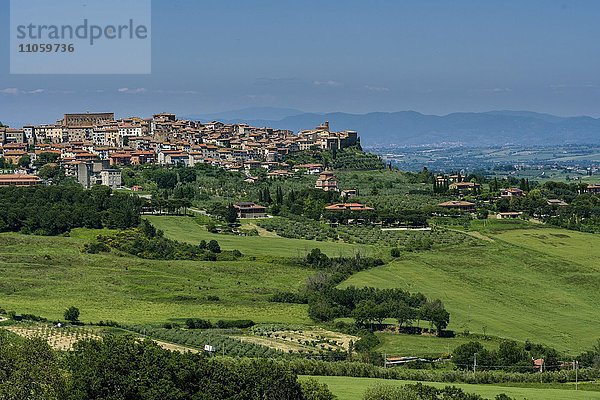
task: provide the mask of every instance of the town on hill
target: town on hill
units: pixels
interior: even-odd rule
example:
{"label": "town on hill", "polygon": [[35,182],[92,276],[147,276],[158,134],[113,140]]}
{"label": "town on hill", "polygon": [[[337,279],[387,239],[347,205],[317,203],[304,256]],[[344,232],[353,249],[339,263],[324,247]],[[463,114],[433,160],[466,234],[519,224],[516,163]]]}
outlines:
{"label": "town on hill", "polygon": [[193,166],[200,163],[221,167],[227,170],[248,172],[249,176],[254,169],[261,168],[276,175],[285,174],[291,166],[281,161],[283,157],[308,149],[339,150],[358,145],[360,141],[356,131],[331,132],[328,121],[314,129],[300,131],[297,135],[293,131],[263,127],[254,127],[244,124],[226,124],[216,121],[205,123],[187,120],[178,120],[174,114],[163,113],[154,115],[151,119],[131,118],[115,120],[113,113],[87,113],[83,114],[65,114],[62,119],[51,125],[27,126],[17,129],[0,126],[0,155],[5,163],[20,167],[26,172],[36,163],[38,157],[50,157],[66,168],[68,175],[74,177],[86,187],[97,181],[112,187],[119,187],[121,181],[119,173],[112,167],[147,164]]}

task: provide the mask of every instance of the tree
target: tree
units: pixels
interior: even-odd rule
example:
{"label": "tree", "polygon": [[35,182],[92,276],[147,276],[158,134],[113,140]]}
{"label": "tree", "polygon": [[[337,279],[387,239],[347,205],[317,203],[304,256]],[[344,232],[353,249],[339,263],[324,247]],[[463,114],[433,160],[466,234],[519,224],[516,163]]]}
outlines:
{"label": "tree", "polygon": [[450,317],[449,313],[445,309],[443,303],[439,300],[435,300],[430,302],[425,303],[421,308],[420,312],[421,314],[421,318],[430,321],[431,324],[435,326],[437,331],[438,335],[440,335],[442,330],[446,328],[449,322]]}
{"label": "tree", "polygon": [[60,179],[64,177],[64,171],[56,164],[45,164],[40,168],[38,172],[38,176],[43,179],[51,179],[55,180]]}
{"label": "tree", "polygon": [[301,382],[302,393],[305,400],[334,400],[337,398],[329,390],[327,385],[319,382],[313,378],[309,378]]}
{"label": "tree", "polygon": [[80,314],[80,313],[79,309],[73,306],[72,306],[65,310],[64,315],[65,320],[69,321],[73,323],[77,322],[79,318]]}
{"label": "tree", "polygon": [[398,302],[391,307],[393,315],[393,317],[397,319],[399,326],[401,327],[405,324],[411,323],[416,317],[416,313],[414,309],[410,307],[404,302]]}
{"label": "tree", "polygon": [[206,248],[213,253],[221,253],[221,249],[217,241],[216,240],[213,240],[209,241]]}
{"label": "tree", "polygon": [[281,186],[277,186],[276,191],[276,204],[280,205],[283,204],[284,199],[284,195],[283,190]]}
{"label": "tree", "polygon": [[[475,354],[481,355],[484,351],[484,347],[478,342],[473,341],[461,345],[454,349],[452,353],[452,362],[460,369],[471,369],[474,363]],[[480,359],[482,357],[477,357]]]}
{"label": "tree", "polygon": [[37,167],[41,167],[47,164],[54,163],[60,158],[60,154],[49,152],[42,152],[37,156],[35,162],[34,160],[34,165]]}
{"label": "tree", "polygon": [[31,160],[30,156],[26,154],[19,158],[18,165],[25,168],[29,166],[31,162]]}
{"label": "tree", "polygon": [[318,248],[314,248],[316,249],[313,249],[307,254],[306,259],[307,264],[319,268],[325,266],[329,264],[329,257],[325,254]]}
{"label": "tree", "polygon": [[233,204],[229,204],[226,209],[225,211],[224,218],[226,222],[231,223],[235,223],[237,220],[238,215],[237,210],[234,206]]}
{"label": "tree", "polygon": [[200,241],[199,246],[200,249],[203,250],[207,249],[207,244],[206,239],[205,241],[204,239]]}

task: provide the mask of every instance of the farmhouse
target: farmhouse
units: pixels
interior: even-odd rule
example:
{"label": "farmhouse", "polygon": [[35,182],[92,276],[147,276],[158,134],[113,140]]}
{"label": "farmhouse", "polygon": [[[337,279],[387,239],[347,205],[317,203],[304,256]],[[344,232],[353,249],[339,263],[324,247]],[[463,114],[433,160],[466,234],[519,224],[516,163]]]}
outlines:
{"label": "farmhouse", "polygon": [[316,182],[315,187],[316,189],[320,189],[326,191],[338,191],[337,180],[335,176],[332,172],[324,172],[319,175],[319,177]]}
{"label": "farmhouse", "polygon": [[551,206],[564,207],[569,205],[569,204],[559,199],[548,199],[547,202],[547,204]]}
{"label": "farmhouse", "polygon": [[0,186],[34,186],[41,183],[41,179],[37,176],[24,174],[0,174]]}
{"label": "farmhouse", "polygon": [[588,192],[586,193],[596,194],[600,194],[600,184],[592,184],[588,185],[586,191]]}
{"label": "farmhouse", "polygon": [[520,197],[524,196],[524,191],[518,188],[508,188],[501,191],[501,197],[505,198],[516,197]]}
{"label": "farmhouse", "polygon": [[265,207],[258,205],[253,202],[241,202],[234,204],[234,207],[237,211],[237,217],[241,219],[248,218],[266,218],[267,216]]}
{"label": "farmhouse", "polygon": [[465,201],[449,201],[438,204],[439,207],[442,207],[448,209],[452,209],[464,211],[471,211],[469,212],[475,211],[475,204],[471,202]]}
{"label": "farmhouse", "polygon": [[469,182],[455,182],[449,185],[449,190],[455,190],[459,192],[460,193],[475,191],[479,190],[481,186],[479,183]]}
{"label": "farmhouse", "polygon": [[324,207],[328,211],[374,211],[374,209],[372,208],[359,203],[339,203]]}
{"label": "farmhouse", "polygon": [[303,164],[301,165],[297,165],[293,168],[294,172],[305,171],[306,174],[314,175],[323,173],[323,165],[321,164]]}
{"label": "farmhouse", "polygon": [[501,212],[496,215],[497,219],[516,219],[522,216],[522,212]]}

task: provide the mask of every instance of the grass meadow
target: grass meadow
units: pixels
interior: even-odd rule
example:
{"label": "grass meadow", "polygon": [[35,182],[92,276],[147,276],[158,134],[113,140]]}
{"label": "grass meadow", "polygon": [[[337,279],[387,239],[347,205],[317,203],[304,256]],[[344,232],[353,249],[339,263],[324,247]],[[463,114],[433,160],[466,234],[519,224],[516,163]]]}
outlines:
{"label": "grass meadow", "polygon": [[[452,247],[438,251],[403,254],[399,259],[381,267],[356,274],[340,286],[372,286],[384,288],[398,287],[412,291],[420,291],[429,297],[442,299],[451,314],[450,329],[502,337],[523,341],[528,339],[549,345],[572,354],[590,348],[600,334],[600,321],[597,316],[600,305],[600,265],[597,261],[600,256],[600,237],[589,234],[556,229],[531,227],[527,229],[494,230],[485,235],[494,241],[482,240],[480,245],[471,247]],[[386,340],[397,350],[402,348],[402,336]]]}
{"label": "grass meadow", "polygon": [[[466,392],[478,394],[485,398],[494,399],[499,393],[504,393],[517,400],[587,400],[600,399],[600,392],[596,391],[582,390],[575,391],[575,384],[540,385],[537,389],[535,386],[525,387],[466,384],[454,384],[430,382],[422,382],[424,384],[441,388],[448,386],[454,386],[462,389]],[[319,382],[327,384],[330,390],[341,400],[361,400],[367,388],[379,385],[389,385],[398,386],[417,383],[412,381],[390,380],[371,378],[364,378],[329,376],[314,376]],[[582,384],[579,389],[586,389],[586,386],[593,386],[588,384]],[[309,377],[301,377],[301,379],[305,379]]]}
{"label": "grass meadow", "polygon": [[[309,323],[305,306],[267,302],[269,295],[280,290],[292,290],[301,287],[311,271],[274,262],[244,260],[228,262],[166,261],[145,260],[132,256],[112,253],[95,255],[82,253],[81,247],[100,231],[76,230],[69,237],[44,237],[15,234],[0,234],[0,308],[38,315],[53,319],[62,319],[63,310],[72,305],[79,307],[82,321],[114,320],[123,323],[160,323],[192,317],[212,319],[251,319],[257,322],[282,323]],[[219,297],[218,301],[206,299],[209,295]]]}
{"label": "grass meadow", "polygon": [[[193,243],[214,238],[227,250],[238,249],[247,256],[237,261],[221,262],[145,260],[116,252],[94,255],[82,253],[83,244],[92,240],[100,231],[77,229],[68,237],[39,237],[8,233],[0,235],[0,308],[39,315],[52,319],[60,319],[65,308],[73,305],[81,309],[83,321],[115,320],[122,323],[157,324],[169,321],[183,321],[187,318],[226,319],[251,319],[260,323],[310,324],[305,305],[270,303],[267,298],[274,292],[297,290],[314,271],[287,265],[279,257],[296,257],[317,246],[331,256],[355,254],[358,250],[364,254],[385,255],[389,249],[338,243],[287,239],[272,235],[251,237],[212,234],[190,217],[148,217],[168,237]],[[385,288],[398,287],[442,300],[451,314],[450,328],[458,332],[539,342],[573,355],[590,348],[600,335],[598,312],[600,308],[600,239],[593,235],[520,223],[491,221],[485,225],[471,225],[485,236],[473,246],[459,245],[433,251],[406,253],[384,266],[356,274],[340,286],[371,286]],[[377,350],[395,355],[441,355],[472,338],[461,336],[449,339],[378,332],[382,343]],[[497,347],[498,339],[484,340],[486,347]]]}

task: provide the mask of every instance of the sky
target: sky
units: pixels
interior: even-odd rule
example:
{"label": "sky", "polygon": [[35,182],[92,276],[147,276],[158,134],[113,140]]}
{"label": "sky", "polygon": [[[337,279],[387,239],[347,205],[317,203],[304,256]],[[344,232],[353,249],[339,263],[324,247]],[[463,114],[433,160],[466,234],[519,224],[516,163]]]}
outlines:
{"label": "sky", "polygon": [[439,115],[455,112],[476,112],[494,110],[528,110],[564,116],[579,115],[600,116],[600,2],[562,0],[477,1],[454,0],[441,1],[267,0],[152,0],[152,73],[140,75],[11,75],[9,67],[9,0],[0,0],[0,121],[13,126],[34,123],[53,123],[66,112],[111,111],[120,116],[148,116],[162,111],[174,112],[181,116],[196,115],[253,107],[287,107],[309,112],[344,112],[357,113],[412,110]]}

